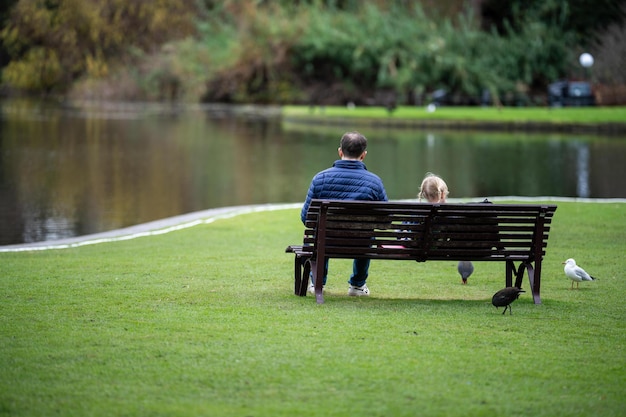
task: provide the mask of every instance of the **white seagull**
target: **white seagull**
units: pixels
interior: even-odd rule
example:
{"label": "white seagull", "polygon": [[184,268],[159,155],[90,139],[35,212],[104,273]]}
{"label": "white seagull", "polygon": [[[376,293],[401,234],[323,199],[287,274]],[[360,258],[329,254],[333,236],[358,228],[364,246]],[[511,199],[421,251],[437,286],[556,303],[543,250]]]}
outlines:
{"label": "white seagull", "polygon": [[571,258],[562,263],[565,264],[564,271],[567,277],[572,280],[572,290],[575,281],[576,282],[576,286],[578,290],[579,282],[586,281],[594,281],[596,278],[588,274],[585,270],[580,267],[576,265],[576,261]]}

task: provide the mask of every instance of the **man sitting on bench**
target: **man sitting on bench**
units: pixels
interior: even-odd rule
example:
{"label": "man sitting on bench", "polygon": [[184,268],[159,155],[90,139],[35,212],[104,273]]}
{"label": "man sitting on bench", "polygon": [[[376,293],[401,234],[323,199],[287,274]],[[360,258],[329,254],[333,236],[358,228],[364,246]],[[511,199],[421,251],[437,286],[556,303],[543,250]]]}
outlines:
{"label": "man sitting on bench", "polygon": [[[340,160],[335,161],[332,167],[318,173],[314,177],[309,187],[305,201],[301,211],[301,219],[304,223],[312,199],[355,200],[388,201],[387,194],[381,179],[376,175],[368,171],[363,161],[367,153],[367,138],[358,132],[354,131],[346,133],[342,136],[338,150]],[[349,280],[348,296],[369,296],[369,290],[366,284],[370,261],[369,259],[353,259],[353,272]],[[328,269],[328,259],[325,259],[323,284],[326,284]],[[314,293],[314,285],[311,281],[309,291]]]}

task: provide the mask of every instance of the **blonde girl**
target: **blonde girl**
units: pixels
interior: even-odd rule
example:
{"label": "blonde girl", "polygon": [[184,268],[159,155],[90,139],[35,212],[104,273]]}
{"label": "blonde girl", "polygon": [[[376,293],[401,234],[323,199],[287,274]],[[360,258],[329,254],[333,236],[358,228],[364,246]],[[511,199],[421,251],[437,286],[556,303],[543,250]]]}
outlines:
{"label": "blonde girl", "polygon": [[430,203],[445,203],[449,192],[447,185],[443,179],[437,175],[429,172],[426,175],[421,184],[420,191],[418,197],[420,201],[425,200]]}

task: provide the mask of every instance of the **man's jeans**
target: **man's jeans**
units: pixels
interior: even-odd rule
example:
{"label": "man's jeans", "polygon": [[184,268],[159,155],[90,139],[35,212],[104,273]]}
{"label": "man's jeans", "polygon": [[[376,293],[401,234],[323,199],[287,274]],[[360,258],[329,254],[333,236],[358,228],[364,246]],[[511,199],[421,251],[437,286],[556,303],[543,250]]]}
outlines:
{"label": "man's jeans", "polygon": [[[357,286],[361,286],[365,284],[368,276],[368,272],[370,263],[370,259],[364,258],[366,259],[353,259],[353,272],[351,276],[349,281],[350,285]],[[328,271],[329,259],[325,258],[324,271],[323,285],[326,285]]]}

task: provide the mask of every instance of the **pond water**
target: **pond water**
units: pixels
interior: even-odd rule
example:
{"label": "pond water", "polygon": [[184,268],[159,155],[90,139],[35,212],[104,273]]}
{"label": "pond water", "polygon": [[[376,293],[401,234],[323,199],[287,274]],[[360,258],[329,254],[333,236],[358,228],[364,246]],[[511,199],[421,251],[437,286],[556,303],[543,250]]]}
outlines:
{"label": "pond water", "polygon": [[[302,202],[312,176],[336,160],[339,137],[352,126],[311,126],[283,122],[276,108],[209,106],[187,106],[117,103],[68,105],[20,100],[4,100],[0,105],[0,245],[59,239],[111,230],[209,208],[254,204]],[[495,196],[541,196],[607,198],[626,197],[626,137],[589,134],[458,131],[360,128],[369,140],[367,167],[383,179],[390,199],[414,199],[424,174],[430,171],[442,175],[450,187],[450,196],[470,201]]]}

